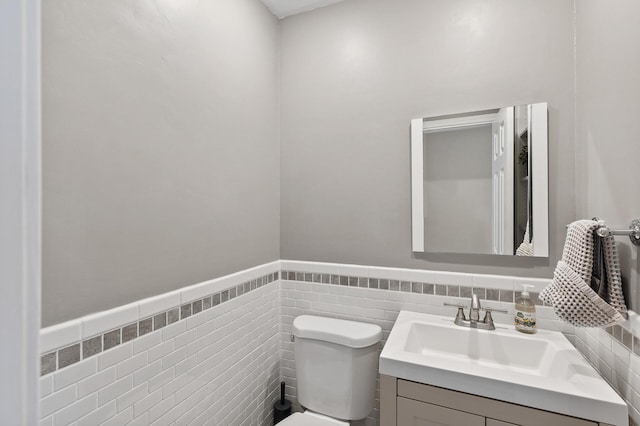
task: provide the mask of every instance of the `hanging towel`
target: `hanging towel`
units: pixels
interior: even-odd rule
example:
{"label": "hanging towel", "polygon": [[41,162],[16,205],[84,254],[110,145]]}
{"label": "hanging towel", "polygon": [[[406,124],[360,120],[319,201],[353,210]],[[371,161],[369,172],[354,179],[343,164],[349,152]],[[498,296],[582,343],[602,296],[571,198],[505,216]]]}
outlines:
{"label": "hanging towel", "polygon": [[526,228],[524,236],[523,241],[516,250],[516,256],[533,256],[534,252],[532,238],[530,238],[529,225],[529,220],[527,220]]}
{"label": "hanging towel", "polygon": [[[557,265],[552,283],[544,289],[539,298],[553,307],[557,315],[565,321],[575,326],[582,327],[606,327],[623,321],[627,311],[623,295],[617,250],[613,236],[599,237],[593,236],[600,223],[592,220],[582,220],[571,223],[568,227],[562,258]],[[601,239],[601,257],[603,265],[605,290],[602,298],[591,286],[595,271],[598,275],[598,270],[594,271],[594,258],[595,238]],[[602,275],[593,279],[600,289]]]}

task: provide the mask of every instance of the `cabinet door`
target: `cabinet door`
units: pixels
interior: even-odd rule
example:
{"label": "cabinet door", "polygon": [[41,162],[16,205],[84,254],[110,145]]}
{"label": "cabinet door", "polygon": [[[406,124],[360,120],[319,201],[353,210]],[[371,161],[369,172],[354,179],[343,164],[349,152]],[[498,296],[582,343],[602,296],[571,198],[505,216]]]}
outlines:
{"label": "cabinet door", "polygon": [[512,423],[509,423],[493,419],[487,418],[486,421],[486,426],[519,426]]}
{"label": "cabinet door", "polygon": [[485,426],[485,418],[483,417],[435,405],[400,397],[397,398],[397,426]]}

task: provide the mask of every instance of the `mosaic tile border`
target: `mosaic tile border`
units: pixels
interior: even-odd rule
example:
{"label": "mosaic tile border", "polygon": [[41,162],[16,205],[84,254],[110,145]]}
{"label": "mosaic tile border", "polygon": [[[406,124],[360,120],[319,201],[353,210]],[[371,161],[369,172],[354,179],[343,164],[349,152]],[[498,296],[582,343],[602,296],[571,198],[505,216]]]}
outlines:
{"label": "mosaic tile border", "polygon": [[125,324],[120,327],[49,352],[41,355],[40,375],[42,376],[52,373],[130,341],[149,333],[163,328],[168,325],[184,320],[191,316],[207,310],[276,281],[280,280],[280,270],[233,286],[212,294],[152,315],[133,323]]}
{"label": "mosaic tile border", "polygon": [[[306,282],[383,290],[453,297],[470,298],[474,293],[482,300],[497,301],[511,303],[515,303],[515,299],[520,295],[520,291],[506,290],[504,289],[442,284],[423,282],[404,281],[392,279],[385,279],[322,273],[313,273],[301,271],[281,270],[282,280]],[[543,302],[539,299],[539,293],[530,291],[530,298],[535,305],[544,306]]]}

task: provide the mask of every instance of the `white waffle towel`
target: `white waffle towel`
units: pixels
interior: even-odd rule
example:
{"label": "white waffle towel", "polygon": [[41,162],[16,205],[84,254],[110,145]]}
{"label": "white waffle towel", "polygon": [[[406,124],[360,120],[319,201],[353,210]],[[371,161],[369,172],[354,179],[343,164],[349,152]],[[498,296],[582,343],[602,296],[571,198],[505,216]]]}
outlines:
{"label": "white waffle towel", "polygon": [[603,247],[608,285],[607,296],[603,300],[590,286],[593,269],[594,249],[594,232],[599,226],[598,221],[588,220],[580,220],[569,224],[562,258],[557,265],[552,283],[544,289],[539,298],[553,307],[557,315],[565,321],[575,326],[582,327],[606,327],[623,321],[627,310],[623,295],[618,256],[613,236],[603,237]]}

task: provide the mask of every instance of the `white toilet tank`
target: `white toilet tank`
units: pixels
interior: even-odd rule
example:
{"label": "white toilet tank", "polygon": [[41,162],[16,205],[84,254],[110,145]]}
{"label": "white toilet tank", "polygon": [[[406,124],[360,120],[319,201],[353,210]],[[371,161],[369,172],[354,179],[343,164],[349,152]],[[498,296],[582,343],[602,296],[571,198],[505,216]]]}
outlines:
{"label": "white toilet tank", "polygon": [[306,409],[341,420],[355,420],[365,418],[373,409],[378,368],[379,342],[382,336],[382,329],[377,325],[317,316],[302,315],[294,319],[293,328],[297,383],[298,402]]}

